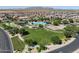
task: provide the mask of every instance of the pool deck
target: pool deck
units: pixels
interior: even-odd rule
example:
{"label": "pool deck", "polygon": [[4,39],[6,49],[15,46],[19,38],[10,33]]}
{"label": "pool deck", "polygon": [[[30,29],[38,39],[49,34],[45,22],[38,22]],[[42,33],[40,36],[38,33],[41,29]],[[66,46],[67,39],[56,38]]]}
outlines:
{"label": "pool deck", "polygon": [[32,22],[32,24],[37,24],[37,25],[41,24],[44,25],[48,23],[44,22]]}

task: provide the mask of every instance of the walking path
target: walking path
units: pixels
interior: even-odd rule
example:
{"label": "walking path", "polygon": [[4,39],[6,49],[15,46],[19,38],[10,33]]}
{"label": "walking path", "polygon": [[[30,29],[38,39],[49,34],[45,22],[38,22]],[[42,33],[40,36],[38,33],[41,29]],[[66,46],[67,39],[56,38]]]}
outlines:
{"label": "walking path", "polygon": [[17,34],[18,37],[23,41],[25,40],[22,38],[20,34]]}
{"label": "walking path", "polygon": [[50,24],[46,26],[47,29],[56,30],[60,30],[64,28],[66,26],[62,25],[56,26]]}

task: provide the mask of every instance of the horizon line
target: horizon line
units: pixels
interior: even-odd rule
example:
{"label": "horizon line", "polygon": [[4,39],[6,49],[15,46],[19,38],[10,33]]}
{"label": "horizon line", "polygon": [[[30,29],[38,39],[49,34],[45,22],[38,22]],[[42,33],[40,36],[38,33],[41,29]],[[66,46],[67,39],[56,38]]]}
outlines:
{"label": "horizon line", "polygon": [[26,9],[30,7],[46,7],[44,8],[48,7],[46,8],[58,9],[71,10],[79,10],[79,6],[0,6],[0,9]]}

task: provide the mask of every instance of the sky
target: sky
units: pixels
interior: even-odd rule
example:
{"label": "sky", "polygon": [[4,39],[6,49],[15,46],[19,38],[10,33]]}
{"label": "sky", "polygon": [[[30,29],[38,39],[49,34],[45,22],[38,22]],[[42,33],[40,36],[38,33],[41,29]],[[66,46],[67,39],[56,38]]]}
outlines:
{"label": "sky", "polygon": [[[56,9],[79,9],[79,6],[49,6],[50,7]],[[0,6],[0,9],[14,9],[23,8],[27,8],[29,6]],[[36,6],[34,7],[38,7],[40,6]],[[32,6],[31,5],[31,7],[32,7]],[[43,5],[43,7],[44,7],[44,6]],[[46,7],[46,6],[45,5],[45,7]],[[48,7],[48,6],[47,6],[47,7]]]}
{"label": "sky", "polygon": [[52,8],[59,9],[79,9],[79,6],[55,6]]}

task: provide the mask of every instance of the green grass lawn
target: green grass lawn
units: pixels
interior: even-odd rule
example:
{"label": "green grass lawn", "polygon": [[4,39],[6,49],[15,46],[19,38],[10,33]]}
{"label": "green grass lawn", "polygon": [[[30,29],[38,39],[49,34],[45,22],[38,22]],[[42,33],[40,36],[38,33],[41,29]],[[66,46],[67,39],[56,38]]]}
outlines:
{"label": "green grass lawn", "polygon": [[14,37],[13,36],[12,41],[14,48],[14,50],[20,51],[20,52],[24,49],[25,45],[24,42],[21,41],[18,37],[17,35],[16,37]]}
{"label": "green grass lawn", "polygon": [[37,41],[38,44],[41,44],[46,45],[51,43],[51,37],[54,35],[58,36],[61,40],[65,39],[65,37],[62,31],[57,32],[56,30],[56,32],[52,31],[48,31],[44,29],[25,29],[31,34],[29,34],[25,36],[24,35],[24,39],[32,39],[36,41]]}

